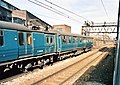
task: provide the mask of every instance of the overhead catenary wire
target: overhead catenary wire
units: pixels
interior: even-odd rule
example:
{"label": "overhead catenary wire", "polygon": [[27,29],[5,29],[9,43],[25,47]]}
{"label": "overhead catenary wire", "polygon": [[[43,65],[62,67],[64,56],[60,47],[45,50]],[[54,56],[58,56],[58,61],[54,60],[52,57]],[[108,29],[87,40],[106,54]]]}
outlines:
{"label": "overhead catenary wire", "polygon": [[[79,20],[76,20],[76,19],[71,18],[70,16],[66,15],[60,11],[54,8],[54,9],[50,5],[48,9],[48,5],[47,5],[43,3],[43,5],[41,5],[42,3],[41,4],[39,4],[35,2],[34,1],[28,0],[30,2],[39,6],[40,6],[46,9],[58,14],[62,16],[65,17],[77,22],[82,23],[82,22],[80,22]],[[44,7],[43,5],[45,5]],[[37,1],[37,0],[36,0]],[[40,2],[40,1],[39,2]]]}
{"label": "overhead catenary wire", "polygon": [[62,12],[48,5],[37,0],[34,0],[37,2],[44,5],[45,6],[46,6],[56,11],[57,11],[62,14],[68,17],[69,17],[69,16]]}
{"label": "overhead catenary wire", "polygon": [[53,5],[66,11],[77,16],[86,20],[89,21],[88,19],[75,13],[74,12],[64,8],[58,5],[47,0],[44,0],[47,2]]}
{"label": "overhead catenary wire", "polygon": [[64,15],[68,18],[77,22],[83,23],[81,22],[80,21],[73,18],[62,12],[48,5],[41,2],[37,0],[35,0],[35,1],[48,7],[56,11],[57,11],[63,15]]}
{"label": "overhead catenary wire", "polygon": [[109,17],[106,9],[104,4],[103,0],[100,0],[104,9],[105,12],[109,20]]}
{"label": "overhead catenary wire", "polygon": [[42,7],[53,12],[65,17],[69,17],[68,16],[64,16],[66,15],[60,13],[56,11],[46,7],[39,4],[33,1],[29,0],[28,1],[30,2],[37,5]]}
{"label": "overhead catenary wire", "polygon": [[66,20],[58,18],[48,16],[36,13],[34,13],[40,16],[45,17],[56,20],[62,21],[66,21],[67,22]]}

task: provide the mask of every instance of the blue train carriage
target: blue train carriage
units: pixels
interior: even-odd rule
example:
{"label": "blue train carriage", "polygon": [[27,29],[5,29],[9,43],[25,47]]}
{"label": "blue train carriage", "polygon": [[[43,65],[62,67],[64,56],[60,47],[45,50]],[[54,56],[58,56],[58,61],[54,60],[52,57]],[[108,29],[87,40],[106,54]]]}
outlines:
{"label": "blue train carriage", "polygon": [[83,48],[85,44],[81,42],[83,38],[84,37],[82,37],[77,34],[68,33],[62,32],[57,32],[57,45],[58,59],[61,60],[75,55],[78,50],[80,50],[80,47],[82,50],[82,46]]}
{"label": "blue train carriage", "polygon": [[75,54],[80,54],[84,52],[86,47],[85,40],[85,36],[79,35],[77,37],[77,53]]}
{"label": "blue train carriage", "polygon": [[43,61],[45,65],[46,64],[49,63],[47,64],[55,62],[57,59],[57,54],[58,56],[57,51],[57,33],[53,32],[45,32],[44,34],[45,40],[44,44],[45,42],[45,55],[44,53],[42,63]]}
{"label": "blue train carriage", "polygon": [[86,36],[84,41],[85,43],[85,51],[87,51],[91,50],[91,49],[93,46],[93,37],[87,36]]}
{"label": "blue train carriage", "polygon": [[29,29],[24,26],[18,24],[12,23],[1,21],[0,22],[0,76],[1,74],[1,73],[6,71],[6,69],[10,69],[17,68],[24,70],[22,71],[26,70],[32,66],[43,66],[44,63],[45,65],[46,60],[50,62],[50,59],[53,59],[50,56],[56,53],[56,45],[55,40],[56,34],[54,33],[40,32],[34,31]]}

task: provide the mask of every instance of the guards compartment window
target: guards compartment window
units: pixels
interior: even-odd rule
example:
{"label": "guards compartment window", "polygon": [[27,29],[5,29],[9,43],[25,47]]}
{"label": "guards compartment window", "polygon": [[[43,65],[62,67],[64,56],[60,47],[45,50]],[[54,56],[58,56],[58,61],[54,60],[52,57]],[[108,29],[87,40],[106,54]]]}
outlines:
{"label": "guards compartment window", "polygon": [[50,37],[46,36],[46,43],[49,44],[49,38]]}
{"label": "guards compartment window", "polygon": [[67,39],[66,36],[62,36],[62,41],[63,43],[67,43]]}
{"label": "guards compartment window", "polygon": [[53,37],[50,38],[50,43],[53,43]]}
{"label": "guards compartment window", "polygon": [[73,37],[73,43],[76,43],[76,37]]}
{"label": "guards compartment window", "polygon": [[24,37],[23,33],[18,33],[19,39],[19,45],[24,45]]}
{"label": "guards compartment window", "polygon": [[79,42],[81,43],[82,42],[82,38],[79,38]]}
{"label": "guards compartment window", "polygon": [[4,42],[3,41],[3,31],[0,30],[0,46],[3,46]]}
{"label": "guards compartment window", "polygon": [[27,33],[27,41],[28,45],[32,45],[32,38],[31,33]]}
{"label": "guards compartment window", "polygon": [[71,37],[68,38],[69,42],[70,44],[71,42]]}

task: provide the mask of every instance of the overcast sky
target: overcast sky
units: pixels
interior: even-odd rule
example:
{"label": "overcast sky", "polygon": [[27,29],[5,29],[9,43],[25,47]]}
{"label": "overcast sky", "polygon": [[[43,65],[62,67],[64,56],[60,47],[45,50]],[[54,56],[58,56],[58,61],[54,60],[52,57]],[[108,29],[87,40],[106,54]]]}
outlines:
{"label": "overcast sky", "polygon": [[[90,21],[97,22],[105,22],[103,21],[112,22],[116,22],[117,20],[118,10],[118,6],[119,0],[102,0],[104,4],[107,12],[107,14],[106,14],[102,4],[101,1],[101,0],[47,0],[50,1],[64,8],[74,12],[75,13],[81,16],[86,18]],[[52,25],[61,24],[66,24],[72,27],[72,32],[75,33],[80,33],[81,27],[83,24],[85,20],[85,19],[79,17],[69,13],[70,12],[67,12],[56,7],[46,2],[44,1],[46,0],[39,0],[39,1],[49,5],[53,7],[53,8],[57,8],[57,10],[59,10],[64,13],[61,14],[66,14],[72,19],[69,19],[67,18],[50,11],[46,9],[36,5],[32,3],[27,0],[4,0],[19,8],[22,10],[27,10],[35,15],[44,21]],[[35,0],[30,0],[33,1]],[[70,20],[73,19],[75,20]],[[106,15],[108,14],[108,16]]]}

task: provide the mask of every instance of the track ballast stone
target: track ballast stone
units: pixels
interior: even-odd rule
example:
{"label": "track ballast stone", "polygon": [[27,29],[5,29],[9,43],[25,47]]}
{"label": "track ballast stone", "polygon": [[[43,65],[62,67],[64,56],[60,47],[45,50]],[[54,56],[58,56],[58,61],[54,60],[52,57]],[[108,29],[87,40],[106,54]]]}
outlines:
{"label": "track ballast stone", "polygon": [[113,52],[114,54],[113,50],[111,54],[113,55],[109,55],[104,59],[96,66],[94,67],[95,66],[90,67],[90,69],[89,70],[85,72],[86,73],[82,75],[73,85],[113,85],[113,73],[114,65],[113,67],[114,61],[114,56]]}

